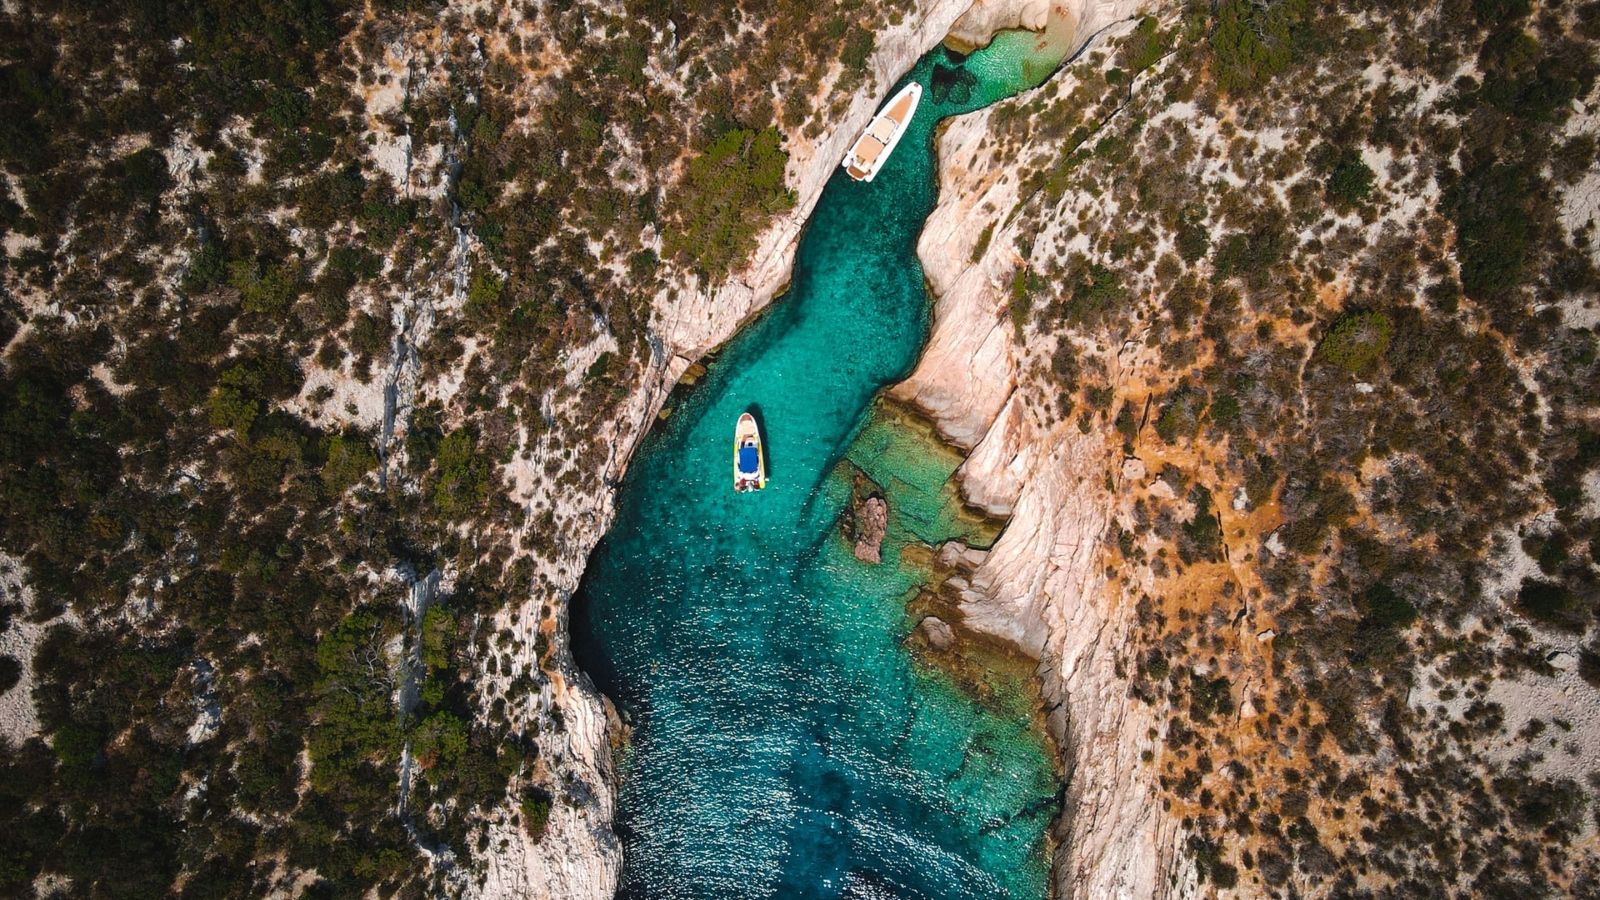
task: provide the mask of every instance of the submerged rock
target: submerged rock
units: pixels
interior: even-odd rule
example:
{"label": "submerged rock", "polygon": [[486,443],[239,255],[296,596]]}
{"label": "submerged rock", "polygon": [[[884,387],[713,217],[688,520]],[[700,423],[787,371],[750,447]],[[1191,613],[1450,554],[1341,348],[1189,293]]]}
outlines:
{"label": "submerged rock", "polygon": [[698,382],[708,371],[707,366],[700,362],[692,362],[685,370],[679,379],[679,384],[692,385]]}
{"label": "submerged rock", "polygon": [[886,532],[888,515],[886,501],[877,495],[868,498],[857,507],[854,514],[854,529],[856,537],[854,555],[859,560],[873,564],[881,564],[881,545]]}
{"label": "submerged rock", "polygon": [[942,651],[947,649],[953,644],[955,637],[952,627],[937,616],[926,616],[919,622],[918,629],[921,635],[933,649]]}

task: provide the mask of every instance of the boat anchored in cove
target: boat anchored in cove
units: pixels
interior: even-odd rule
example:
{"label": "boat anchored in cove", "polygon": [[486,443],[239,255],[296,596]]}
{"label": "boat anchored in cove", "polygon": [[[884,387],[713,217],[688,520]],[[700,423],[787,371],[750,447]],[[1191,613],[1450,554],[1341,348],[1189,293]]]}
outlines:
{"label": "boat anchored in cove", "polygon": [[766,482],[764,455],[758,426],[751,413],[744,413],[739,417],[736,427],[734,447],[734,488],[736,492],[746,492],[764,489]]}
{"label": "boat anchored in cove", "polygon": [[844,158],[842,166],[851,177],[859,181],[871,182],[890,156],[904,134],[916,110],[922,95],[921,85],[912,81],[892,98],[856,141]]}

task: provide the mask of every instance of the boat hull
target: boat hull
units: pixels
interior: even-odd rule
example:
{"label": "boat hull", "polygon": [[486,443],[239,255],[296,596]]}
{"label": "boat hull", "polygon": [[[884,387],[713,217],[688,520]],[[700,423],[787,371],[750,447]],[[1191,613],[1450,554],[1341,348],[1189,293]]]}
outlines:
{"label": "boat hull", "polygon": [[[766,473],[763,447],[758,426],[753,416],[748,413],[743,413],[736,424],[733,458],[733,478],[735,492],[745,492],[764,489],[766,485]],[[753,448],[755,465],[753,473],[748,465],[741,467],[741,455]]]}
{"label": "boat hull", "polygon": [[892,97],[847,152],[841,165],[854,180],[870,183],[884,166],[905,133],[920,102],[922,91],[920,84],[912,81]]}

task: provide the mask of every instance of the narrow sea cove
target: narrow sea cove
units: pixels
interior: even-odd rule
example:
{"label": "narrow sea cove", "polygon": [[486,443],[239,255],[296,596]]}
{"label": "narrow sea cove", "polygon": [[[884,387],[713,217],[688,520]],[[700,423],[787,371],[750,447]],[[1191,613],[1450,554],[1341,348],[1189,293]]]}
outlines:
{"label": "narrow sea cove", "polygon": [[[914,661],[904,641],[914,623],[905,606],[928,575],[902,547],[964,535],[928,507],[942,477],[925,454],[894,444],[893,430],[872,413],[876,392],[909,372],[927,335],[929,306],[914,243],[936,199],[932,135],[940,118],[981,108],[1040,82],[1058,62],[1033,34],[1005,33],[969,58],[934,49],[906,77],[924,85],[923,102],[893,157],[871,185],[836,174],[822,195],[797,254],[791,290],[722,350],[698,385],[679,392],[629,467],[613,527],[592,556],[573,614],[579,663],[623,709],[633,724],[632,742],[619,761],[623,777],[618,826],[626,849],[621,897],[709,899],[762,897],[1039,898],[1048,895],[1046,831],[1058,809],[1056,764],[1017,684],[1015,700],[978,699],[939,671]],[[882,565],[858,563],[838,524],[852,494],[850,457],[886,489],[892,514]],[[766,491],[738,496],[730,489],[733,422],[749,409],[763,426],[770,480]]]}

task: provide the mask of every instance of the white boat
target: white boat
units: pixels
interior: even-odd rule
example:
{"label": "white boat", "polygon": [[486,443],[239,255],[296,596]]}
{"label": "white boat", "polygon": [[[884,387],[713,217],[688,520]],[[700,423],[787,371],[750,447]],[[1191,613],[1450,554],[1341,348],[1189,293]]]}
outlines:
{"label": "white boat", "polygon": [[734,490],[740,493],[763,489],[767,485],[763,450],[757,422],[751,414],[745,413],[739,417],[736,426],[734,449]]}
{"label": "white boat", "polygon": [[854,144],[844,158],[842,165],[849,175],[858,181],[871,182],[890,156],[904,134],[920,102],[922,88],[917,82],[908,84],[889,101]]}

